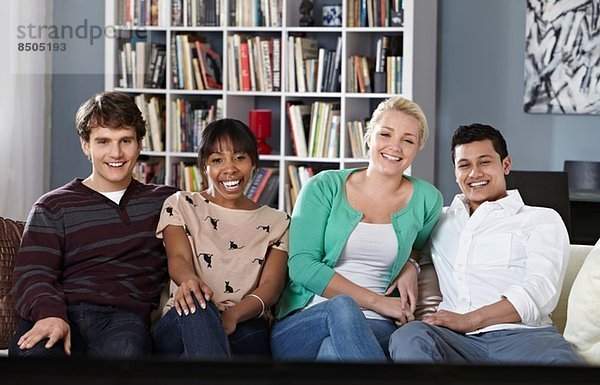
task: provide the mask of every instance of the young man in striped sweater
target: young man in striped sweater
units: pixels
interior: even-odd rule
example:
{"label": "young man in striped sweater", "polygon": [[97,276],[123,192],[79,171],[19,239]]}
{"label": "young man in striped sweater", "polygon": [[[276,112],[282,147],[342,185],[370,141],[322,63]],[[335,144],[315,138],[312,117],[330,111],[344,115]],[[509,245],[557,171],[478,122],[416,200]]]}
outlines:
{"label": "young man in striped sweater", "polygon": [[76,116],[76,125],[83,152],[92,162],[92,174],[85,179],[77,179],[42,196],[34,205],[28,219],[13,276],[13,290],[17,312],[21,319],[9,350],[10,356],[68,356],[72,354],[111,358],[136,358],[151,352],[149,333],[150,311],[157,307],[161,292],[167,280],[166,253],[160,240],[155,237],[155,231],[164,199],[176,191],[173,187],[142,184],[132,178],[132,172],[141,149],[141,142],[147,130],[140,111],[129,96],[113,92],[97,94],[80,106]]}

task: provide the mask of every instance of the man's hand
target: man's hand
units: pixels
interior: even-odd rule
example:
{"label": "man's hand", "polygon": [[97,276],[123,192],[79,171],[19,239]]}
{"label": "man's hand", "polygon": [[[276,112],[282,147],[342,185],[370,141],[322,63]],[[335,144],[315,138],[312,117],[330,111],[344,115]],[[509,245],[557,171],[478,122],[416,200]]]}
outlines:
{"label": "man's hand", "polygon": [[71,355],[71,338],[70,327],[68,323],[62,319],[57,317],[48,317],[37,321],[31,329],[20,338],[17,344],[21,350],[25,350],[33,348],[39,342],[47,338],[48,342],[44,345],[46,349],[50,349],[58,341],[63,340],[64,348],[65,353],[69,356]]}
{"label": "man's hand", "polygon": [[460,314],[444,310],[439,310],[439,311],[428,316],[424,317],[423,322],[427,323],[431,325],[445,327],[459,333],[466,333],[475,330],[472,320],[468,313],[464,314]]}

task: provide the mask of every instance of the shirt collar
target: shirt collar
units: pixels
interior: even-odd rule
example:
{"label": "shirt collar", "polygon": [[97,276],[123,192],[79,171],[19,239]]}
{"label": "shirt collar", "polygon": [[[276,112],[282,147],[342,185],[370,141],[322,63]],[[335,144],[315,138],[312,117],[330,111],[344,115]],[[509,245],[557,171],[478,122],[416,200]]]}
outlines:
{"label": "shirt collar", "polygon": [[[507,190],[507,196],[496,201],[491,201],[485,202],[479,207],[489,207],[490,209],[495,207],[504,209],[510,214],[515,214],[525,205],[518,190]],[[450,209],[457,210],[463,210],[469,213],[469,202],[464,194],[457,194],[454,198],[450,206]]]}

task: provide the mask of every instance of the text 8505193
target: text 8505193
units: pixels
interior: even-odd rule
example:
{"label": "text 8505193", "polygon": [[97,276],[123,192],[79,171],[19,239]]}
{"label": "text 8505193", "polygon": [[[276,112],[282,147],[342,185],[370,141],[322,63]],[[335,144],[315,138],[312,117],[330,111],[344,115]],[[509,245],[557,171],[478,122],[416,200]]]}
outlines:
{"label": "text 8505193", "polygon": [[66,43],[48,42],[44,42],[40,43],[36,42],[28,42],[24,43],[22,42],[17,44],[18,51],[34,52],[57,51],[66,51]]}

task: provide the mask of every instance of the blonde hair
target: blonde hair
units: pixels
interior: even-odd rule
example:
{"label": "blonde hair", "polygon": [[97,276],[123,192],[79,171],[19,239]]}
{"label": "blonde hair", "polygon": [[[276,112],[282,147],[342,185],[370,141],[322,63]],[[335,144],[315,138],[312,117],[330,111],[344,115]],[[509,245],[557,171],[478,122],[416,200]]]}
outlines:
{"label": "blonde hair", "polygon": [[395,96],[387,99],[381,102],[374,111],[370,120],[367,126],[367,130],[365,134],[365,141],[368,142],[368,140],[375,128],[380,122],[384,112],[391,111],[398,111],[415,118],[419,123],[419,151],[423,148],[429,135],[427,120],[420,106],[414,102],[408,99],[399,96]]}

